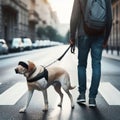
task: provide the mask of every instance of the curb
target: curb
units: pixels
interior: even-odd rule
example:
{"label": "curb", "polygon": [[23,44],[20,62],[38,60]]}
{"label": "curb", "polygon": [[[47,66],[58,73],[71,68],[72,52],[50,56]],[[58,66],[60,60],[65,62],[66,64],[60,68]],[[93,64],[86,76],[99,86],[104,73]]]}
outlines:
{"label": "curb", "polygon": [[117,54],[114,54],[108,53],[105,51],[104,50],[102,56],[107,58],[112,59],[119,61],[120,61],[120,56],[117,56]]}

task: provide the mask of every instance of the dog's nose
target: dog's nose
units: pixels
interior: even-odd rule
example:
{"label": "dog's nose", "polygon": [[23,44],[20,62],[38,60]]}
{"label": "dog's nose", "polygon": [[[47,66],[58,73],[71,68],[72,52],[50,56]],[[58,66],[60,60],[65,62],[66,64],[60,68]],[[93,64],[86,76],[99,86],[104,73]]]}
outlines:
{"label": "dog's nose", "polygon": [[18,69],[16,67],[15,71],[17,75],[18,72]]}

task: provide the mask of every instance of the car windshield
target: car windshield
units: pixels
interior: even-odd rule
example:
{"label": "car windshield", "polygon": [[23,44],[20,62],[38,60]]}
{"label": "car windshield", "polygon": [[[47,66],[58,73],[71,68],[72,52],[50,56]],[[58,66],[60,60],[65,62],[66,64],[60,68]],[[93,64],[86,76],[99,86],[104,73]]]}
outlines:
{"label": "car windshield", "polygon": [[13,40],[13,44],[18,44],[22,41],[21,40],[20,38],[16,38],[14,39]]}
{"label": "car windshield", "polygon": [[24,43],[28,43],[31,44],[31,40],[29,38],[25,38],[24,40],[23,38]]}
{"label": "car windshield", "polygon": [[21,38],[14,38],[12,44],[12,46],[17,46],[17,47],[22,45],[22,41]]}

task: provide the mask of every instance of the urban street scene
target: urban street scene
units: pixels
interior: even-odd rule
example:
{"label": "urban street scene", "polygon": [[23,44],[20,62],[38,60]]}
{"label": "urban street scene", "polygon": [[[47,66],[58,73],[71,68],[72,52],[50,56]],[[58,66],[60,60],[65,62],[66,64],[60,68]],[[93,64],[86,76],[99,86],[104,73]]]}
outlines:
{"label": "urban street scene", "polygon": [[[83,60],[81,54],[85,55],[84,50],[88,49],[83,47],[84,43],[78,39],[85,37],[81,36],[75,39],[75,43],[71,36],[75,33],[79,34],[79,31],[73,31],[72,20],[78,17],[73,18],[74,9],[75,3],[85,0],[0,0],[0,120],[120,120],[120,0],[105,0],[106,1],[111,1],[112,19],[112,26],[108,41],[105,47],[103,47],[101,61],[97,64],[101,65],[100,70],[101,68],[100,76],[101,74],[100,82],[98,85],[98,90],[95,98],[90,97],[93,82],[98,83],[93,80],[94,73],[97,73],[96,80],[99,75],[96,71],[98,66],[95,63],[95,57],[93,54],[99,50],[93,51],[93,47],[90,48],[90,51],[86,57],[86,61]],[[80,81],[85,73],[86,77],[85,87],[85,93],[81,92],[82,88],[82,82]],[[81,61],[87,64],[85,71],[80,72]],[[83,15],[83,11],[79,9],[82,15]],[[76,11],[79,5],[78,5],[75,9]],[[78,47],[82,46],[82,50]],[[93,89],[97,89],[95,85]],[[103,2],[104,0],[98,0]],[[97,55],[99,59],[99,54]]]}

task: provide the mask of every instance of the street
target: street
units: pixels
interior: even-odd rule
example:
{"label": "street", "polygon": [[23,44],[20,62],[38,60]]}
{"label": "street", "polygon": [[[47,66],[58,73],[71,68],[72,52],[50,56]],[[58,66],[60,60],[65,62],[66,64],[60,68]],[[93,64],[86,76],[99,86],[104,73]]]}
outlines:
{"label": "street", "polygon": [[65,55],[61,61],[57,61],[57,62],[51,65],[52,66],[58,66],[62,67],[66,70],[67,70],[70,75],[70,78],[72,86],[76,86],[76,88],[70,91],[72,94],[74,99],[75,107],[72,111],[69,99],[65,92],[63,92],[64,94],[63,103],[62,108],[58,107],[59,99],[60,99],[58,95],[54,90],[52,86],[51,85],[48,89],[48,94],[49,108],[48,112],[43,112],[42,110],[44,106],[44,104],[42,92],[38,91],[35,91],[28,108],[26,113],[24,114],[19,113],[19,109],[23,107],[26,101],[27,95],[27,89],[26,80],[24,76],[16,74],[14,70],[16,66],[17,66],[19,61],[33,61],[36,65],[40,65],[47,66],[63,54],[64,52],[68,47],[67,45],[62,45],[64,46],[58,46],[47,48],[39,49],[31,51],[27,51],[20,53],[16,53],[9,55],[0,58],[0,120],[120,120],[120,61],[103,57],[102,60],[102,74],[100,86],[98,95],[96,99],[97,105],[97,107],[93,109],[88,107],[88,99],[89,89],[91,78],[91,69],[90,62],[91,60],[89,55],[87,74],[87,85],[88,85],[86,97],[87,101],[85,105],[79,105],[76,101],[79,94],[78,91],[77,65],[77,49],[75,53],[76,54],[71,54],[70,51]]}

